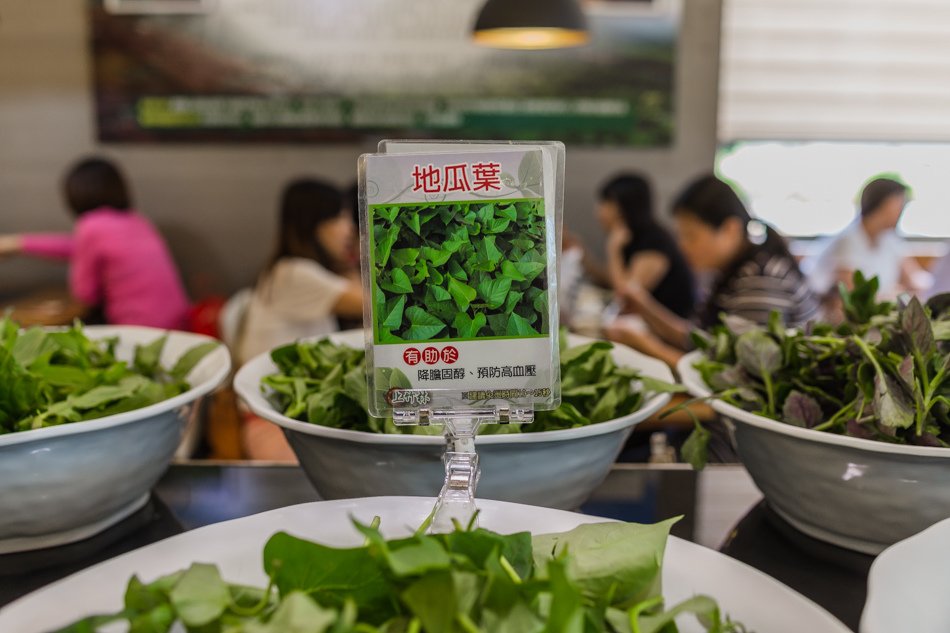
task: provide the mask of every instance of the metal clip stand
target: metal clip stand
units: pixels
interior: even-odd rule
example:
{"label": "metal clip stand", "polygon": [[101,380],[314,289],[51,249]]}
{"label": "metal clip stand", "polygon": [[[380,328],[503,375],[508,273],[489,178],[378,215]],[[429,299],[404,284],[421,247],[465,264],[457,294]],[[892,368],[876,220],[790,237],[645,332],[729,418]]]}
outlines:
{"label": "metal clip stand", "polygon": [[533,421],[533,409],[518,409],[514,411],[506,407],[458,411],[433,411],[425,409],[418,410],[417,419],[413,414],[405,415],[397,424],[409,422],[410,415],[414,418],[413,422],[426,426],[438,420],[444,424],[444,434],[446,445],[443,461],[445,468],[445,480],[434,508],[430,531],[434,533],[451,532],[457,525],[468,526],[476,515],[475,495],[480,475],[479,457],[476,451],[475,440],[479,427],[486,423],[508,424],[513,421],[522,423]]}

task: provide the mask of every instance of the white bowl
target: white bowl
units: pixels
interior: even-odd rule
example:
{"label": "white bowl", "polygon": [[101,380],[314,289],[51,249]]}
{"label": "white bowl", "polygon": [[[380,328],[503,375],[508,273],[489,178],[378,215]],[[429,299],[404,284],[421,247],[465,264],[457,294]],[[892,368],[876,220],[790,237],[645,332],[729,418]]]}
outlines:
{"label": "white bowl", "polygon": [[[125,587],[133,573],[147,582],[200,561],[217,565],[226,581],[263,587],[268,582],[262,568],[261,552],[267,539],[275,532],[286,531],[296,536],[339,547],[359,546],[364,540],[353,528],[352,518],[367,523],[379,515],[381,531],[389,538],[408,536],[432,510],[433,498],[390,497],[302,504],[196,529],[123,555],[83,571],[22,598],[0,609],[0,630],[21,633],[38,633],[57,629],[83,616],[120,611]],[[716,598],[723,612],[744,623],[750,631],[765,633],[849,633],[847,628],[817,605],[759,571],[715,551],[672,536],[668,540],[663,563],[662,585],[664,598],[670,606],[700,593]],[[538,534],[566,531],[583,524],[601,522],[605,519],[555,510],[483,500],[479,502],[481,527],[503,533],[526,531]],[[693,617],[682,617],[681,633],[697,633],[704,630]]]}
{"label": "white bowl", "polygon": [[[94,420],[8,434],[0,436],[0,554],[60,545],[90,537],[131,514],[147,502],[150,489],[165,471],[179,443],[190,405],[220,384],[230,372],[230,358],[223,345],[203,359],[187,377],[193,388],[182,394],[145,408]],[[84,331],[91,338],[119,337],[116,355],[121,359],[131,360],[135,345],[151,342],[166,332],[158,329],[128,326],[87,326]],[[182,353],[195,345],[213,340],[207,336],[170,331],[161,359],[166,366],[174,363]]]}
{"label": "white bowl", "polygon": [[916,633],[947,633],[950,629],[950,604],[947,600],[947,590],[950,586],[950,520],[944,520],[918,534],[889,547],[876,559],[871,568],[868,583],[868,594],[860,625],[860,633],[892,633],[896,631],[906,631]]}
{"label": "white bowl", "polygon": [[[886,548],[950,516],[950,449],[891,444],[802,428],[753,414],[719,400],[710,402],[716,411],[733,422],[736,447],[741,460],[770,505],[779,515],[805,534],[836,545],[868,554],[877,554]],[[710,391],[693,364],[702,357],[701,352],[694,352],[681,359],[677,368],[683,383],[694,396],[709,397]]]}
{"label": "white bowl", "polygon": [[[432,495],[439,492],[444,476],[441,459],[445,442],[441,436],[380,434],[331,428],[292,419],[275,410],[261,391],[261,379],[277,370],[269,355],[263,353],[239,369],[234,382],[236,391],[254,413],[281,426],[307,475],[322,498],[335,499],[384,495]],[[479,436],[476,441],[482,471],[477,493],[479,497],[566,509],[578,508],[604,479],[635,425],[653,415],[669,401],[669,394],[658,394],[648,399],[638,410],[620,418],[580,428],[545,432]],[[611,354],[618,364],[639,369],[646,375],[671,382],[672,375],[666,364],[616,344]],[[364,340],[362,329],[331,336],[335,342],[361,348]],[[569,341],[573,347],[594,340],[572,335]]]}

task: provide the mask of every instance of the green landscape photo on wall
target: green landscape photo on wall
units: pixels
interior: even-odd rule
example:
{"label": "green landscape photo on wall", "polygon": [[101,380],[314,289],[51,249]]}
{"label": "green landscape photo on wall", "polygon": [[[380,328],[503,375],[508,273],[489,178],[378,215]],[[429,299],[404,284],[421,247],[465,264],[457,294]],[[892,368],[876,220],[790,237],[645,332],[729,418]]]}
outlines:
{"label": "green landscape photo on wall", "polygon": [[522,199],[440,203],[370,205],[374,342],[392,343],[546,336],[550,332],[547,265],[545,213],[543,199]]}

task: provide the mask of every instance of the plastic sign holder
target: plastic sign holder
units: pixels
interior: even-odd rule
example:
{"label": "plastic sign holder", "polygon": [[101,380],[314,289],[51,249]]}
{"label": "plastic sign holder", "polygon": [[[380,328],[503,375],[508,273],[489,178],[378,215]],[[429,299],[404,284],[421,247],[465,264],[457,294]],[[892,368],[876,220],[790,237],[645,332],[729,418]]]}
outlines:
{"label": "plastic sign holder", "polygon": [[391,415],[396,425],[443,426],[445,478],[435,506],[430,530],[440,532],[471,523],[476,511],[475,496],[481,470],[474,439],[482,425],[531,423],[536,410],[555,409],[560,403],[557,286],[557,270],[563,202],[564,147],[558,143],[383,141],[377,154],[363,155],[359,163],[361,252],[370,414],[379,417]]}
{"label": "plastic sign holder", "polygon": [[445,479],[434,509],[430,530],[434,532],[450,532],[456,524],[466,525],[470,523],[476,511],[475,495],[481,470],[475,444],[475,438],[482,424],[531,423],[534,418],[534,411],[528,408],[511,409],[507,407],[497,408],[446,410],[432,410],[424,409],[400,412],[394,419],[395,424],[415,424],[426,426],[434,423],[443,425],[446,445],[443,460],[445,468]]}

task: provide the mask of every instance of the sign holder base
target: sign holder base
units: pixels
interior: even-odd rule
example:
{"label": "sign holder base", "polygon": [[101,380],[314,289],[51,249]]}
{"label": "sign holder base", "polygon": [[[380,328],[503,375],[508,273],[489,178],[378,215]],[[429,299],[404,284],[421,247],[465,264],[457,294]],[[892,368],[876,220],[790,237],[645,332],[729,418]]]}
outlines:
{"label": "sign holder base", "polygon": [[475,495],[481,471],[475,441],[478,430],[483,424],[531,423],[534,418],[533,408],[486,407],[460,410],[444,409],[393,410],[394,422],[400,425],[421,425],[442,424],[446,443],[443,458],[445,469],[445,479],[434,508],[429,531],[433,533],[450,532],[458,526],[477,525]]}

